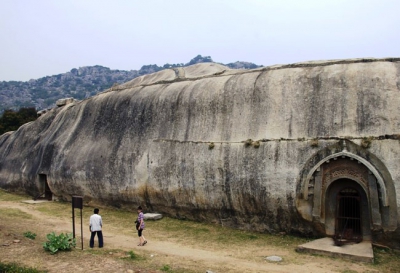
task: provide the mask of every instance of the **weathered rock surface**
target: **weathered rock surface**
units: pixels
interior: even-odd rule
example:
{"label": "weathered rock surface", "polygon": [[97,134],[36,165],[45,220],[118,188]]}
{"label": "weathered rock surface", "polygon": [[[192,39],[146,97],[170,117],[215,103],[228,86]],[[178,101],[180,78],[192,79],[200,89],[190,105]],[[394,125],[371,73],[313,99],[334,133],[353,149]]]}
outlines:
{"label": "weathered rock surface", "polygon": [[147,220],[158,220],[162,219],[162,214],[154,213],[145,213],[144,215],[144,219]]}
{"label": "weathered rock surface", "polygon": [[[83,101],[73,102],[59,108],[55,108],[14,132],[0,136],[0,187],[23,190],[35,195],[44,189],[41,177],[45,176],[53,194],[68,200],[74,195],[84,196],[85,202],[101,202],[120,207],[141,204],[148,211],[156,211],[168,215],[218,223],[252,230],[273,232],[282,231],[305,234],[321,234],[324,222],[317,217],[311,200],[302,196],[305,170],[310,162],[344,148],[342,140],[346,140],[348,150],[372,164],[384,178],[383,185],[390,194],[388,203],[382,203],[382,224],[376,223],[376,240],[387,242],[399,237],[400,170],[399,166],[400,150],[398,135],[400,131],[400,58],[323,61],[265,67],[252,70],[233,70],[221,65],[210,63],[166,70],[140,77]],[[366,137],[370,140],[368,147],[362,143]]]}
{"label": "weathered rock surface", "polygon": [[61,107],[66,105],[75,101],[75,99],[71,97],[72,98],[66,98],[60,99],[56,101],[56,106]]}
{"label": "weathered rock surface", "polygon": [[265,258],[267,260],[273,262],[278,262],[282,261],[282,258],[278,256],[269,256]]}

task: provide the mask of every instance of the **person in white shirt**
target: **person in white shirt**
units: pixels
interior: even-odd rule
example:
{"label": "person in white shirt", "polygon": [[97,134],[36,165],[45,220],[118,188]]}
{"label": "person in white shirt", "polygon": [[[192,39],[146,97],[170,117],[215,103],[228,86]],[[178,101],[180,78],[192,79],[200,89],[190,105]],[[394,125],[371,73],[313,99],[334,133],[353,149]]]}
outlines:
{"label": "person in white shirt", "polygon": [[93,248],[94,246],[94,239],[97,233],[99,248],[102,248],[103,246],[102,224],[102,217],[98,214],[100,209],[96,208],[94,209],[94,213],[90,218],[89,228],[91,233],[90,244],[90,248]]}

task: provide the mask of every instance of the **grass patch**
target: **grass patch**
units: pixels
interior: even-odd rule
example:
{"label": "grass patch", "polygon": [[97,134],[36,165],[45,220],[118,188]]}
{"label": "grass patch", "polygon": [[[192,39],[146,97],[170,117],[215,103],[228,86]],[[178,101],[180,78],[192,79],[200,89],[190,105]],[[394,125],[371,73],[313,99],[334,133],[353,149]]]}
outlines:
{"label": "grass patch", "polygon": [[130,251],[126,254],[128,255],[130,259],[135,260],[136,260],[140,257],[132,251]]}
{"label": "grass patch", "polygon": [[0,189],[0,200],[3,201],[21,201],[29,199],[32,199],[32,197],[24,194],[20,194],[10,193],[3,189]]}
{"label": "grass patch", "polygon": [[166,272],[172,272],[172,270],[170,266],[168,265],[163,265],[160,269],[161,271]]}
{"label": "grass patch", "polygon": [[[104,208],[100,208],[100,212],[99,213],[102,217],[103,218],[103,222],[112,223],[118,223],[118,226],[120,226],[126,229],[131,229],[135,232],[136,232],[135,223],[134,223],[137,218],[137,214],[136,212],[134,213],[127,211],[115,209]],[[85,213],[87,213],[87,217],[91,217],[89,216],[93,214],[93,208],[85,208]]]}
{"label": "grass patch", "polygon": [[[41,212],[50,216],[54,216],[58,218],[71,217],[72,211],[72,207],[70,203],[64,202],[43,202],[45,203],[41,203],[34,205],[38,208],[36,209]],[[75,217],[80,216],[80,213],[78,209],[75,209]]]}
{"label": "grass patch", "polygon": [[250,243],[255,246],[272,245],[277,247],[281,246],[288,247],[295,247],[308,241],[308,239],[287,235],[275,235],[238,230],[217,225],[213,225],[189,221],[183,221],[166,217],[161,220],[153,222],[146,221],[146,224],[153,233],[162,234],[168,233],[168,236],[172,238],[180,238],[176,240],[189,241],[193,241],[197,245],[201,245],[206,248],[213,247],[213,243],[216,243],[220,246],[230,247],[234,246],[238,247]]}
{"label": "grass patch", "polygon": [[[146,228],[144,234],[150,242],[173,242],[198,249],[227,252],[233,258],[246,260],[250,262],[263,260],[267,255],[285,253],[283,265],[300,265],[307,264],[311,259],[323,263],[332,263],[338,272],[352,272],[351,263],[341,260],[318,255],[298,254],[294,249],[299,245],[311,240],[309,239],[283,234],[276,235],[232,229],[215,224],[194,222],[189,220],[184,221],[167,217],[157,221],[146,221]],[[109,257],[133,267],[144,268],[166,272],[198,272],[200,266],[204,267],[201,261],[182,260],[177,263],[172,261],[173,257],[146,251],[146,248],[135,249],[131,250],[127,249],[94,249],[83,252],[76,249],[70,252],[63,252],[56,254],[60,260],[71,259],[85,259],[83,257],[97,260],[104,259]],[[137,217],[137,213],[113,208],[100,208],[100,214],[103,218],[104,225],[110,233],[127,234],[134,241],[137,237],[134,222]],[[377,271],[382,272],[397,272],[400,267],[400,251],[374,247],[375,264],[362,264],[363,269],[367,268],[367,272]],[[70,223],[71,219],[71,202],[45,202],[33,205],[32,209],[40,211],[46,215],[59,217]],[[0,208],[0,221],[4,219],[9,221],[14,233],[17,229],[21,234],[27,230],[26,224],[35,223],[35,218],[31,221],[22,221],[18,219],[33,219],[30,215],[17,209]],[[84,226],[86,229],[89,218],[93,213],[93,207],[83,207]],[[7,195],[9,199],[18,201],[26,198],[11,198],[11,194],[0,191],[0,195]],[[32,225],[32,232],[38,233],[38,238],[44,237],[41,231]],[[80,210],[75,208],[76,223],[79,225]],[[24,222],[24,227],[16,226],[16,222]],[[35,244],[34,240],[28,244]],[[267,245],[269,253],[265,251]]]}
{"label": "grass patch", "polygon": [[26,213],[18,209],[10,208],[0,208],[0,214],[2,218],[6,218],[29,219],[33,219],[32,215]]}
{"label": "grass patch", "polygon": [[[295,247],[310,240],[289,235],[275,235],[238,230],[213,224],[188,221],[184,221],[167,217],[157,221],[146,221],[145,237],[149,232],[154,240],[163,240],[165,241],[174,240],[178,242],[183,241],[190,241],[194,245],[198,245],[207,249],[215,247],[215,244],[225,247],[240,246],[250,243],[255,246],[272,245],[278,247],[282,246],[287,247]],[[99,214],[102,216],[104,225],[119,229],[121,233],[130,235],[136,233],[134,221],[137,219],[137,213],[113,208],[100,208]],[[68,202],[46,202],[35,205],[37,210],[47,215],[70,220],[72,212],[71,204]],[[85,223],[93,213],[93,207],[84,207],[82,211]],[[10,217],[31,217],[31,216],[18,210],[7,212]],[[76,219],[80,218],[80,210],[75,208],[75,215]]]}
{"label": "grass patch", "polygon": [[13,273],[44,273],[48,271],[43,271],[35,269],[36,268],[24,267],[19,265],[15,263],[6,263],[0,262],[0,272]]}
{"label": "grass patch", "polygon": [[172,273],[189,273],[194,271],[187,271],[186,269],[178,268],[173,268],[169,265],[168,264],[164,264],[164,266],[163,264],[159,270],[163,272]]}
{"label": "grass patch", "polygon": [[36,234],[29,231],[28,231],[24,233],[23,232],[24,237],[34,240],[35,239],[37,235]]}
{"label": "grass patch", "polygon": [[373,248],[374,254],[374,263],[373,267],[375,267],[381,271],[382,272],[399,272],[400,264],[400,251],[398,250],[389,249],[383,248],[375,247]]}
{"label": "grass patch", "polygon": [[137,260],[141,259],[141,257],[133,252],[134,251],[130,251],[128,252],[127,253],[127,254],[131,260]]}

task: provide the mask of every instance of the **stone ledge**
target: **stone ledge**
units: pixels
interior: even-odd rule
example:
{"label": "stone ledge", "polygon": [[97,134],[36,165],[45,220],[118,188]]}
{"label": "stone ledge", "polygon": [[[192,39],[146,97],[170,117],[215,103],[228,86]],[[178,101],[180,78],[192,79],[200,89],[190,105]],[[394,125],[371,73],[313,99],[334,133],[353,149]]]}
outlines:
{"label": "stone ledge", "polygon": [[336,246],[332,238],[322,238],[304,244],[297,247],[296,251],[301,252],[317,254],[334,257],[339,257],[355,261],[358,261],[372,263],[374,258],[373,252],[372,245],[370,241],[363,241],[357,244],[349,244],[341,246]]}

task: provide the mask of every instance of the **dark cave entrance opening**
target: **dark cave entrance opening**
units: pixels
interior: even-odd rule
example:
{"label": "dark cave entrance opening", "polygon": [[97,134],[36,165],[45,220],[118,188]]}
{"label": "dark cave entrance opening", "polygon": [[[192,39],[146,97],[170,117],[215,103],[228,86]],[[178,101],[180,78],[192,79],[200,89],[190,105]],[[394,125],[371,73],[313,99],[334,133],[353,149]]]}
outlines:
{"label": "dark cave entrance opening", "polygon": [[335,235],[334,237],[336,245],[341,245],[354,242],[357,243],[361,242],[363,237],[362,232],[362,215],[360,201],[361,203],[361,197],[358,191],[354,188],[349,187],[345,187],[337,193],[336,202],[335,231]]}
{"label": "dark cave entrance opening", "polygon": [[39,194],[38,196],[34,198],[34,200],[39,199],[43,199],[51,201],[53,197],[53,194],[49,186],[46,174],[39,174]]}

